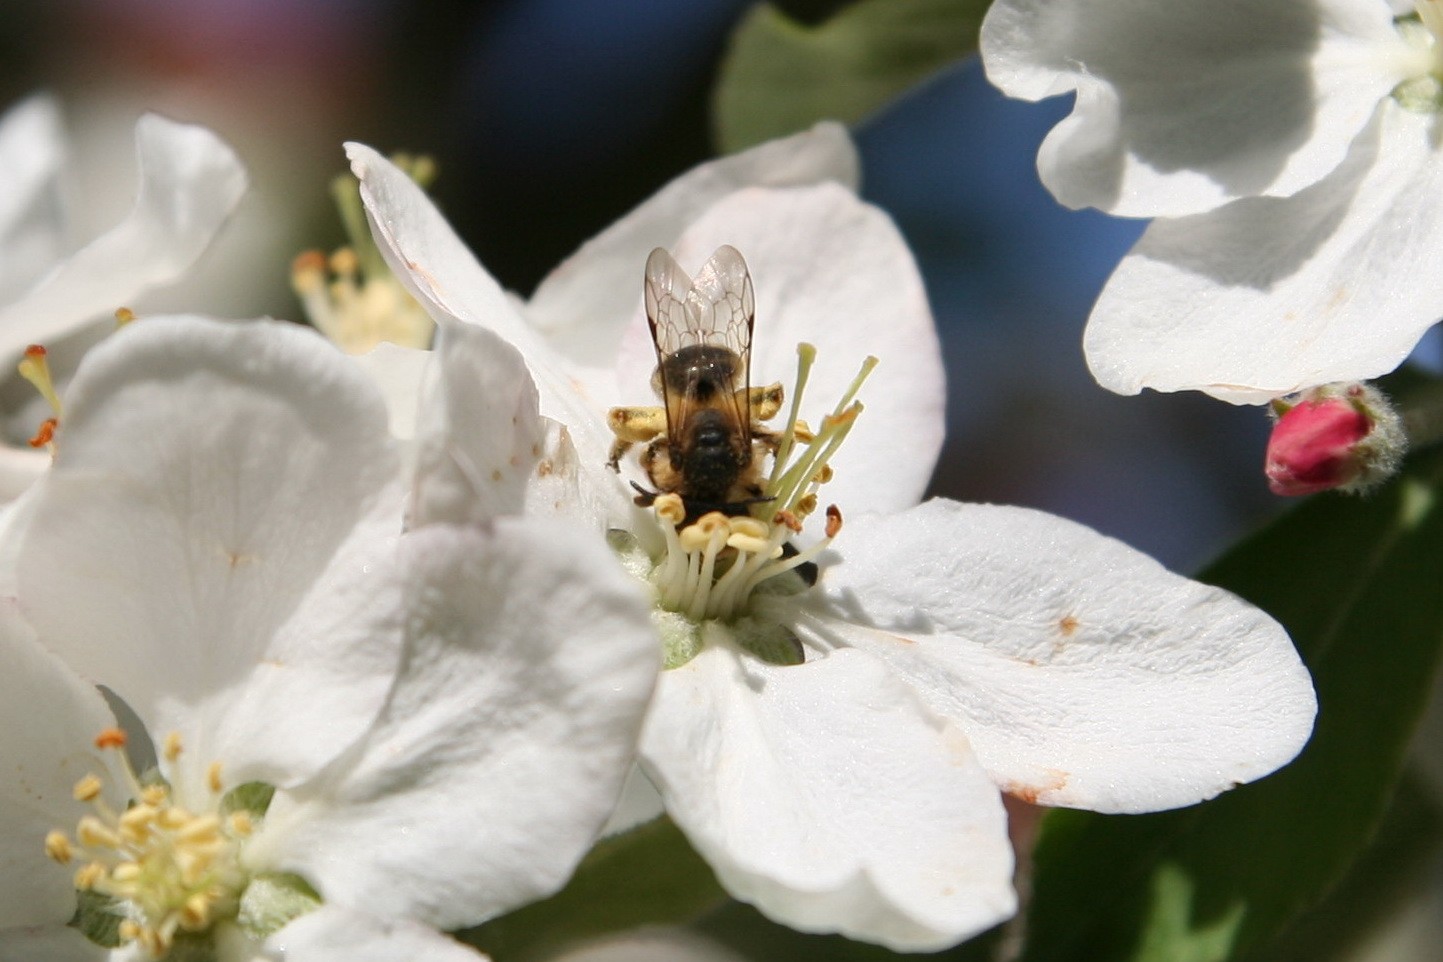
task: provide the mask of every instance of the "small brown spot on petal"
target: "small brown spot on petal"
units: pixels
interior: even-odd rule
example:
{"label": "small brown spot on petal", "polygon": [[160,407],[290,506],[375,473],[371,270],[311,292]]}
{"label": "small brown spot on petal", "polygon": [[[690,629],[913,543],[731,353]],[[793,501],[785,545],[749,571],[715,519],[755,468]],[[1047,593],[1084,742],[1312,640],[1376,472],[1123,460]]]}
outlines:
{"label": "small brown spot on petal", "polygon": [[494,469],[491,474],[491,480],[494,482],[499,482],[502,480],[503,476],[502,472],[498,469]]}
{"label": "small brown spot on petal", "polygon": [[1076,632],[1080,624],[1077,618],[1073,615],[1069,614],[1060,619],[1058,626],[1064,637],[1070,637]]}
{"label": "small brown spot on petal", "polygon": [[554,466],[550,460],[541,460],[537,466],[537,476],[541,478],[547,477],[554,472]]}

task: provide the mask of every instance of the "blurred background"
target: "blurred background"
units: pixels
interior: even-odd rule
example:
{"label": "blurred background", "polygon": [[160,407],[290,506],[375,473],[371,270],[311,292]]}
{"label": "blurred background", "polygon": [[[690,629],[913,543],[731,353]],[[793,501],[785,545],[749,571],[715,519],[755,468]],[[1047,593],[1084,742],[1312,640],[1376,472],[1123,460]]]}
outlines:
{"label": "blurred background", "polygon": [[[505,286],[526,294],[553,264],[671,177],[715,153],[707,104],[720,61],[747,0],[509,0],[487,3],[385,0],[7,0],[0,21],[0,104],[44,88],[61,96],[79,172],[80,241],[121,218],[133,195],[132,125],[146,108],[213,128],[234,145],[250,168],[254,189],[221,243],[208,252],[193,280],[140,304],[233,316],[302,316],[289,287],[290,258],[304,248],[337,246],[343,239],[326,186],[343,167],[342,140],[431,154],[441,170],[432,191],[463,237]],[[863,157],[864,195],[893,215],[920,259],[945,346],[950,384],[948,444],[933,484],[936,495],[1043,507],[1120,537],[1179,570],[1193,570],[1282,504],[1266,492],[1260,470],[1268,420],[1257,408],[1238,409],[1197,396],[1114,397],[1095,386],[1083,363],[1079,339],[1091,301],[1143,225],[1059,208],[1039,185],[1032,162],[1040,138],[1070,105],[1011,103],[987,85],[975,60],[938,74],[855,128]],[[819,19],[829,4],[782,3],[789,12]]]}

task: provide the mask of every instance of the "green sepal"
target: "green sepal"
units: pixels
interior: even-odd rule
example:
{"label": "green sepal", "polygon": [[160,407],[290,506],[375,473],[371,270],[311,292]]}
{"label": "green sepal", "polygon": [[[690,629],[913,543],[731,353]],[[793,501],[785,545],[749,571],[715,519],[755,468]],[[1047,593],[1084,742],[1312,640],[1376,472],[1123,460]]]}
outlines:
{"label": "green sepal", "polygon": [[732,641],[759,659],[773,665],[784,666],[801,665],[805,660],[805,652],[801,641],[790,629],[773,621],[748,616],[740,619],[728,626]]}
{"label": "green sepal", "polygon": [[219,812],[223,818],[237,811],[244,811],[257,818],[263,817],[266,813],[275,791],[275,787],[267,783],[257,781],[242,784],[226,793],[220,801]]}
{"label": "green sepal", "polygon": [[272,934],[289,922],[319,907],[323,903],[316,890],[300,876],[289,873],[261,873],[252,878],[241,897],[235,923],[249,936],[258,941]]}
{"label": "green sepal", "polygon": [[77,930],[94,944],[109,948],[120,946],[119,925],[127,917],[123,906],[117,899],[92,891],[77,891],[77,904],[75,912],[67,925]]}

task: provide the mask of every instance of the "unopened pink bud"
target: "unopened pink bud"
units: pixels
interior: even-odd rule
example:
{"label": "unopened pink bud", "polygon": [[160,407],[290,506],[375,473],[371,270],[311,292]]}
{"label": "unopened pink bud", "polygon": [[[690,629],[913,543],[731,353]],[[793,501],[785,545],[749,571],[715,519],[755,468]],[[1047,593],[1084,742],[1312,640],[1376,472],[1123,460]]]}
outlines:
{"label": "unopened pink bud", "polygon": [[1383,481],[1397,469],[1405,444],[1398,417],[1380,392],[1368,385],[1355,383],[1312,388],[1284,409],[1274,427],[1267,449],[1265,471],[1271,489],[1275,494],[1293,496],[1335,489],[1357,492]]}

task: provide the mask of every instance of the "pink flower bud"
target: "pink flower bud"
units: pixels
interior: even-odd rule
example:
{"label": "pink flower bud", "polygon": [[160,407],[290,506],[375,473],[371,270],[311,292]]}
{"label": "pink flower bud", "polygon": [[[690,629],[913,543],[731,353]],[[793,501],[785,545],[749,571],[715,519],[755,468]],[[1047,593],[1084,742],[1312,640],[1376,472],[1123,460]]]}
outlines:
{"label": "pink flower bud", "polygon": [[1281,412],[1268,443],[1265,470],[1270,488],[1275,494],[1293,496],[1333,489],[1358,492],[1382,481],[1394,472],[1406,446],[1398,417],[1381,393],[1367,384],[1332,384],[1307,391],[1296,400],[1276,403]]}

